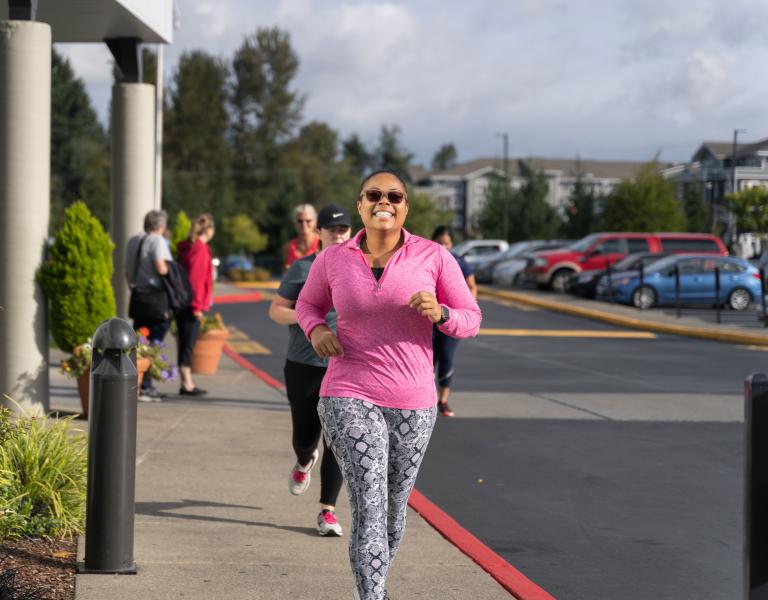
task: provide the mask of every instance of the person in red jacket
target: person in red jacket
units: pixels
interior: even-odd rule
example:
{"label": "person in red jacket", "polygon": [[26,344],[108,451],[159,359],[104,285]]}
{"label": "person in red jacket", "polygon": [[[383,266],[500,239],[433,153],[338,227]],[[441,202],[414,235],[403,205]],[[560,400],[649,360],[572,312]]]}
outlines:
{"label": "person in red jacket", "polygon": [[212,259],[208,242],[212,239],[215,230],[213,217],[206,213],[197,217],[192,224],[188,238],[177,245],[179,262],[187,272],[192,292],[192,300],[189,307],[177,313],[176,318],[178,333],[178,359],[181,376],[180,395],[200,396],[208,392],[195,386],[191,373],[191,362],[193,350],[204,314],[211,307],[213,298],[213,280]]}

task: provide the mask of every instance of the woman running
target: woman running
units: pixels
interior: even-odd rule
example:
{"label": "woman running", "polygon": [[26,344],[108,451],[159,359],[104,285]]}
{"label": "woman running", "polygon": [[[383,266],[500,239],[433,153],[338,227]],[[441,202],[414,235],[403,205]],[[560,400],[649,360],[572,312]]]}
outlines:
{"label": "woman running", "polygon": [[[451,382],[454,372],[453,361],[459,340],[443,333],[437,327],[433,327],[433,344],[434,364],[437,369],[438,387],[438,410],[443,416],[452,417],[456,415],[448,404]],[[461,257],[453,255],[459,265],[473,298],[477,299],[477,288],[473,268]],[[440,225],[434,231],[431,239],[450,251],[453,246],[451,227],[444,225]]]}
{"label": "woman running", "polygon": [[[318,445],[321,435],[321,426],[317,410],[320,386],[326,371],[328,359],[317,355],[297,324],[294,306],[317,254],[312,254],[293,263],[284,276],[269,309],[269,317],[277,323],[289,326],[289,345],[284,370],[287,397],[291,408],[292,426],[292,444],[297,459],[289,474],[289,491],[295,495],[303,494],[309,487],[311,470],[319,458]],[[317,517],[317,531],[322,536],[341,536],[343,532],[335,513],[335,507],[342,483],[342,476],[333,453],[325,445],[320,471],[321,480],[320,501],[320,511]],[[350,239],[351,219],[346,209],[336,205],[329,205],[320,210],[317,219],[321,251]],[[331,329],[335,330],[336,314],[332,308],[325,316],[325,321]]]}
{"label": "woman running", "polygon": [[[297,320],[319,356],[330,357],[328,370],[322,384],[318,409],[326,440],[340,463],[353,512],[349,549],[357,599],[385,600],[385,580],[404,534],[407,502],[435,422],[436,404],[431,338],[433,322],[446,334],[457,337],[473,337],[479,329],[481,314],[452,255],[441,246],[407,232],[403,227],[408,211],[407,189],[404,181],[392,171],[378,171],[363,179],[356,206],[365,227],[351,241],[327,249],[316,258],[296,305]],[[337,311],[337,334],[326,325],[325,315],[332,305]]]}

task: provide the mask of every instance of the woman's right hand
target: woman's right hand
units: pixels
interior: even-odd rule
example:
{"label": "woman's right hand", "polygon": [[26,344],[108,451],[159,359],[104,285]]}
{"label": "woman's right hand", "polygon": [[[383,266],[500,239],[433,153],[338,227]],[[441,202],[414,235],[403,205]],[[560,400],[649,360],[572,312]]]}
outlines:
{"label": "woman's right hand", "polygon": [[312,330],[310,337],[310,341],[314,349],[318,356],[322,357],[343,356],[343,350],[339,341],[336,336],[329,327],[323,325],[319,325]]}

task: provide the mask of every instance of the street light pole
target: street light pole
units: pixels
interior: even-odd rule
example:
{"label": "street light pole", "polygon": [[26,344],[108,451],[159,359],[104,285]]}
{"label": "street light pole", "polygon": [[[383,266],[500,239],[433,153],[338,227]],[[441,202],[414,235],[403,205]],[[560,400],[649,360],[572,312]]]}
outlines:
{"label": "street light pole", "polygon": [[[741,133],[746,133],[746,130],[736,128],[733,133],[733,140],[731,160],[731,194],[737,193],[736,176],[736,156],[738,141],[738,135]],[[732,243],[735,236],[735,221],[733,211],[733,205],[732,201],[729,201],[728,206],[729,210],[728,221],[728,238],[730,243]]]}
{"label": "street light pole", "polygon": [[505,241],[509,241],[509,186],[510,188],[508,161],[508,133],[501,133],[496,136],[501,137],[503,141],[503,163],[504,181],[505,183],[503,195],[503,237]]}

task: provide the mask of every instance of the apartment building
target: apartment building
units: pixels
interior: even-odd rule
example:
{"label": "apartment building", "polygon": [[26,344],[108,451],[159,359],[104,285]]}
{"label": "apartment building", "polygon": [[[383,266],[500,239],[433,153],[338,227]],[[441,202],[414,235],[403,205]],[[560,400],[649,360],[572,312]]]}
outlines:
{"label": "apartment building", "polygon": [[[432,197],[438,206],[454,213],[453,227],[466,235],[477,232],[487,189],[494,177],[504,175],[500,158],[481,158],[459,164],[449,169],[440,171],[423,171],[411,174],[417,190]],[[599,197],[607,196],[625,179],[631,179],[644,163],[635,161],[607,161],[572,159],[517,158],[509,160],[508,165],[511,189],[518,189],[525,183],[521,171],[522,165],[544,174],[549,184],[548,203],[562,214],[578,178]]]}

